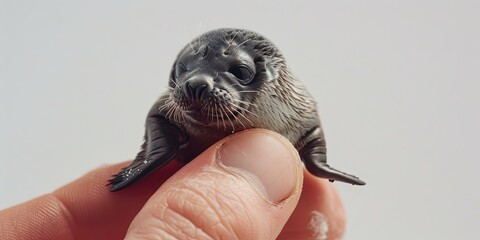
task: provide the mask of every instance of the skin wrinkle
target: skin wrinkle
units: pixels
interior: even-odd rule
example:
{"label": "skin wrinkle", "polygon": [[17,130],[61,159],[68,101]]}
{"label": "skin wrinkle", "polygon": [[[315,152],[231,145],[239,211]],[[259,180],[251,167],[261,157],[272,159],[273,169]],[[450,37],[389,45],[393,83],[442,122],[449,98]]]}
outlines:
{"label": "skin wrinkle", "polygon": [[66,229],[62,229],[61,231],[56,234],[53,238],[54,239],[62,239],[61,236],[62,236],[68,231]]}
{"label": "skin wrinkle", "polygon": [[[206,166],[202,168],[199,178],[200,176],[203,181],[188,181],[184,184],[189,185],[189,189],[200,189],[204,187],[206,191],[210,192],[205,194],[216,198],[212,201],[207,201],[211,204],[217,203],[219,206],[211,206],[219,217],[220,215],[219,222],[214,225],[218,225],[220,224],[229,232],[234,232],[238,237],[238,234],[232,224],[226,224],[222,222],[228,223],[228,219],[232,217],[234,218],[233,222],[238,222],[239,220],[235,214],[238,207],[231,204],[232,206],[223,203],[240,203],[244,208],[246,204],[240,196],[238,196],[238,192],[232,192],[229,181],[239,181],[234,176],[226,175],[221,171],[211,166]],[[248,194],[245,187],[241,189],[244,194]],[[252,223],[252,221],[249,214],[247,214],[248,221]],[[227,212],[215,210],[217,209],[225,210],[226,209],[231,210]],[[206,193],[201,191],[197,192],[202,195]],[[251,226],[252,224],[246,224],[247,226]],[[245,231],[249,233],[253,231]]]}
{"label": "skin wrinkle", "polygon": [[[18,220],[22,218],[19,216],[24,214],[18,214],[18,216],[17,214],[12,222],[12,227],[11,227],[13,235],[15,235],[15,239],[20,237],[17,233],[16,229],[19,228],[20,224],[17,223],[20,221]],[[21,212],[26,212],[27,206],[23,206],[21,209]],[[21,232],[20,230],[19,232]]]}
{"label": "skin wrinkle", "polygon": [[[62,202],[52,194],[48,194],[21,205],[12,207],[4,212],[6,221],[0,221],[0,227],[2,235],[2,239],[30,239],[34,240],[45,239],[54,239],[59,236],[62,239],[74,239],[70,224],[68,220],[70,215]],[[25,219],[29,219],[29,221],[25,221]]]}
{"label": "skin wrinkle", "polygon": [[[179,191],[183,191],[181,195],[177,194],[179,193],[174,194],[174,199],[169,202],[167,198],[168,205],[171,209],[177,212],[187,213],[191,214],[196,211],[196,209],[184,204],[178,204],[175,202],[172,205],[172,201],[175,201],[180,196],[185,195],[187,196],[182,197],[183,201],[187,201],[187,203],[194,203],[203,202],[202,211],[209,211],[209,215],[205,218],[197,218],[198,214],[194,214],[197,216],[185,216],[190,219],[194,225],[204,229],[212,236],[221,236],[220,232],[228,232],[224,230],[231,228],[228,220],[224,222],[224,215],[219,211],[223,209],[220,205],[223,201],[214,201],[209,197],[204,196],[215,196],[209,187],[205,188],[209,192],[198,190],[198,189],[204,188],[198,185],[201,184],[205,185],[205,183],[200,176],[201,181],[189,181],[187,180],[184,184],[186,188]],[[212,220],[214,225],[221,224],[224,229],[212,228]],[[206,176],[210,178],[212,176]]]}
{"label": "skin wrinkle", "polygon": [[82,176],[86,178],[86,182],[91,184],[79,185],[77,192],[89,193],[89,195],[80,195],[67,189],[63,188],[56,190],[53,194],[65,207],[67,210],[69,205],[78,209],[76,212],[75,219],[70,219],[72,223],[71,226],[79,225],[74,221],[76,220],[87,219],[90,211],[88,201],[93,196],[99,196],[103,194],[101,191],[105,191],[105,188],[99,188],[92,183],[100,182],[104,181],[105,177],[101,175],[99,176],[94,174],[88,173]]}
{"label": "skin wrinkle", "polygon": [[[222,216],[222,219],[226,219],[232,217],[235,222],[242,221],[238,217],[237,213],[239,209],[249,209],[245,201],[242,201],[241,197],[231,191],[216,191],[217,195],[214,196],[218,202],[222,202],[219,199],[223,198],[227,199],[227,202],[236,202],[241,204],[242,206],[240,207],[227,204],[222,205],[222,209],[226,209],[230,210],[227,215]],[[254,227],[254,222],[252,218],[252,214],[245,214],[246,219],[243,219],[244,223],[244,226],[249,226],[251,230],[243,232],[248,232],[250,233],[255,232]],[[230,224],[229,232],[233,232],[236,238],[237,239],[241,239],[242,234],[238,232],[237,228],[231,226]],[[242,189],[243,193],[248,194],[244,189]],[[225,184],[222,181],[221,184]],[[232,189],[226,188],[230,190]]]}
{"label": "skin wrinkle", "polygon": [[[206,233],[200,228],[190,219],[184,216],[179,212],[170,207],[168,205],[164,211],[169,215],[170,219],[178,219],[178,221],[173,221],[173,223],[180,223],[178,224],[165,224],[166,227],[172,227],[166,229],[171,229],[171,235],[175,235],[179,238],[184,239],[185,237],[188,239],[214,239]],[[188,229],[192,229],[194,231],[188,231]],[[171,220],[167,222],[172,223]]]}
{"label": "skin wrinkle", "polygon": [[[23,226],[17,222],[21,222],[21,215],[25,215],[23,214],[19,214],[17,215],[16,215],[13,222],[12,223],[12,228],[11,226],[12,231],[15,236],[15,239],[19,239],[20,237],[16,230],[17,228],[21,228]],[[26,205],[21,208],[21,212],[26,213],[24,212],[28,212],[28,206]],[[20,232],[24,232],[22,231],[17,231]]]}
{"label": "skin wrinkle", "polygon": [[[224,221],[229,217],[233,217],[235,222],[241,221],[245,222],[245,219],[239,220],[237,215],[238,209],[248,209],[252,208],[242,199],[250,199],[248,198],[242,198],[238,193],[240,189],[243,194],[251,196],[257,196],[249,192],[250,187],[237,185],[240,188],[234,189],[238,191],[233,192],[229,181],[239,181],[238,176],[232,175],[225,175],[222,171],[217,168],[210,166],[205,166],[201,170],[209,176],[211,175],[208,173],[222,173],[223,178],[211,177],[214,182],[211,186],[213,186],[213,190],[212,194],[215,198],[215,202],[220,203],[219,209],[226,209],[230,210],[228,213],[221,216],[221,220]],[[253,233],[255,228],[254,222],[252,218],[252,214],[247,214],[243,216],[246,217],[248,223],[243,225],[250,226],[250,230],[244,232]],[[237,228],[231,226],[232,224],[227,225],[223,224],[224,227],[231,227],[227,230],[234,233],[238,240],[242,234],[239,234]],[[241,208],[232,204],[222,204],[224,202],[229,203],[233,202],[242,204]],[[216,191],[218,187],[221,191]],[[228,180],[222,179],[227,178]]]}
{"label": "skin wrinkle", "polygon": [[73,231],[75,224],[73,223],[73,219],[70,211],[66,206],[62,200],[55,195],[55,193],[53,193],[50,195],[54,198],[53,199],[59,208],[60,211],[65,221],[68,226],[69,227],[65,228],[70,230],[70,234],[68,235],[72,236],[72,238],[73,240],[75,235],[74,233],[74,229]]}
{"label": "skin wrinkle", "polygon": [[[224,209],[220,206],[215,206],[215,202],[219,205],[222,203],[218,199],[214,199],[217,201],[212,201],[204,195],[211,196],[216,196],[214,191],[208,186],[213,186],[215,189],[216,184],[210,185],[210,181],[206,182],[202,181],[188,181],[184,184],[186,188],[184,190],[192,192],[194,196],[196,196],[202,199],[204,204],[203,209],[197,215],[197,217],[194,216],[193,219],[199,219],[198,216],[204,216],[200,214],[203,212],[210,211],[209,216],[214,216],[215,225],[222,222],[223,216],[226,214],[222,214],[221,209]],[[211,227],[211,222],[206,223],[200,225],[205,227],[206,226]],[[214,177],[209,175],[208,175],[205,177],[211,178],[213,181]],[[199,190],[205,188],[206,185],[206,192]],[[196,201],[190,201],[194,203]],[[211,220],[208,217],[207,220]],[[201,219],[204,221],[206,219]]]}
{"label": "skin wrinkle", "polygon": [[137,224],[133,230],[129,230],[126,239],[146,239],[144,240],[153,239],[151,240],[160,238],[163,239],[171,239],[173,240],[178,239],[168,231],[167,232],[167,227],[164,222],[159,219],[154,217],[152,212],[149,211],[148,214],[152,217],[147,217],[150,221],[146,222],[149,224]]}
{"label": "skin wrinkle", "polygon": [[[185,207],[185,203],[190,204],[188,203],[193,203],[193,205],[203,200],[203,206],[201,206],[201,210],[195,216],[191,216],[185,217],[193,224],[195,231],[200,231],[205,234],[207,234],[202,230],[211,224],[207,221],[213,217],[218,217],[213,221],[220,222],[221,218],[219,216],[218,212],[212,207],[207,198],[197,191],[190,189],[180,189],[180,191],[185,191],[187,196],[196,196],[196,198],[191,200],[186,201],[189,197],[183,198],[183,204],[178,205],[176,204],[168,204],[169,209],[174,211],[178,213],[183,213],[187,212],[194,213]],[[206,211],[210,211],[209,217],[206,219],[198,217],[203,215],[201,213]],[[180,209],[176,209],[171,206],[176,206]],[[188,193],[194,193],[193,194]],[[195,209],[195,207],[192,208]]]}
{"label": "skin wrinkle", "polygon": [[[58,215],[54,213],[60,212],[60,216],[61,216],[58,220],[66,222],[68,226],[69,225],[65,211],[67,211],[64,206],[60,201],[60,200],[53,197],[53,198],[52,204],[49,204],[45,206],[46,207],[42,209],[42,211],[37,212],[37,216],[34,217],[39,219],[43,222],[49,222],[49,216],[53,216]],[[45,236],[52,236],[58,235],[58,231],[57,233],[54,229],[48,228],[41,228],[40,230],[40,234],[38,235]],[[72,227],[68,227],[69,230]],[[69,212],[68,215],[70,215]]]}
{"label": "skin wrinkle", "polygon": [[[251,208],[259,205],[254,202],[248,203],[243,200],[248,199],[253,199],[265,203],[264,199],[260,199],[247,182],[241,178],[224,173],[223,171],[210,166],[198,170],[195,179],[183,179],[180,185],[170,184],[165,185],[167,191],[162,194],[160,199],[150,199],[156,202],[153,207],[148,210],[150,216],[159,221],[162,219],[169,219],[161,223],[154,223],[153,226],[160,228],[167,234],[175,236],[178,234],[186,234],[179,238],[192,237],[198,238],[200,237],[197,231],[202,231],[204,237],[208,236],[215,239],[227,236],[228,239],[244,239],[246,234],[249,234],[248,239],[255,239],[260,238],[265,235],[272,236],[272,229],[260,229],[265,217],[257,214],[261,209],[256,210]],[[249,213],[245,212],[239,212],[238,209],[252,209]],[[232,185],[240,186],[240,188],[230,189]],[[271,206],[269,208],[277,208],[278,206]],[[245,224],[244,221],[248,221],[251,224]],[[247,228],[249,229],[238,229],[239,227]],[[229,236],[224,234],[233,234]],[[224,209],[228,211],[221,211]],[[266,226],[270,228],[268,224]]]}
{"label": "skin wrinkle", "polygon": [[154,231],[151,230],[151,228],[144,228],[146,229],[142,232],[143,231],[136,231],[136,233],[133,238],[127,238],[135,240],[138,239],[148,240],[165,239],[175,240],[179,239],[172,234],[164,229],[158,229]]}
{"label": "skin wrinkle", "polygon": [[[195,189],[203,189],[210,192],[206,195],[215,196],[217,196],[214,194],[220,191],[216,191],[217,187],[220,182],[218,179],[222,177],[224,177],[217,172],[214,177],[214,175],[212,175],[213,171],[211,171],[207,173],[205,172],[201,172],[198,177],[202,180],[200,181],[186,181],[184,184],[186,188],[202,197],[203,197],[204,193]],[[216,209],[222,209],[224,208],[219,208],[219,206],[212,206],[212,210],[216,212],[217,217],[223,215]],[[205,203],[210,203],[207,198],[205,198]],[[221,201],[216,201],[216,203],[221,203]],[[221,188],[222,190],[225,188]]]}
{"label": "skin wrinkle", "polygon": [[[178,189],[174,189],[165,193],[167,200],[158,204],[161,206],[157,206],[148,211],[151,218],[157,220],[160,225],[154,227],[161,228],[167,232],[171,235],[178,237],[178,234],[183,232],[186,236],[195,235],[199,234],[195,232],[201,231],[201,229],[197,227],[191,217],[183,216],[185,213],[185,211],[175,209],[178,207],[171,207],[178,205],[178,199],[186,200],[185,198],[178,194]],[[194,234],[190,234],[185,231],[185,227],[183,226],[178,227],[176,224],[171,224],[172,215],[175,217],[179,218],[181,222],[186,222],[192,225],[194,230]],[[174,200],[169,201],[170,196],[172,196]],[[162,221],[162,219],[171,219],[168,221]],[[206,232],[202,235],[208,235]]]}
{"label": "skin wrinkle", "polygon": [[[241,197],[236,194],[230,186],[229,181],[235,181],[234,177],[227,175],[223,175],[224,177],[228,177],[228,180],[217,178],[212,178],[213,182],[214,182],[212,192],[210,195],[215,197],[214,203],[218,203],[217,209],[223,209],[219,212],[220,218],[220,222],[228,222],[227,218],[228,219],[234,219],[231,221],[235,222],[244,221],[239,219],[237,215],[235,210],[239,210],[236,204],[227,204],[230,203],[239,203],[244,207],[245,203]],[[230,232],[234,232],[238,238],[238,233],[236,232],[236,228],[232,226],[234,224],[227,224],[223,223],[222,226],[226,228]],[[249,214],[245,215],[250,223],[252,222]],[[240,189],[244,195],[246,193],[245,189]],[[248,226],[252,224],[247,224]]]}

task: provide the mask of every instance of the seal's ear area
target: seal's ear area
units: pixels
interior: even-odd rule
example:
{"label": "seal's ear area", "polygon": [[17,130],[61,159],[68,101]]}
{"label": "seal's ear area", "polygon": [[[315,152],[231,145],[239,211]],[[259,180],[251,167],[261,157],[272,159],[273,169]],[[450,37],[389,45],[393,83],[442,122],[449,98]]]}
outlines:
{"label": "seal's ear area", "polygon": [[254,59],[256,66],[259,71],[258,72],[263,75],[265,75],[265,80],[269,82],[274,80],[279,76],[277,68],[275,67],[275,63],[274,63],[271,61],[266,61],[264,57],[263,56],[259,56]]}
{"label": "seal's ear area", "polygon": [[157,169],[162,167],[173,159],[174,159],[179,147],[180,135],[178,128],[163,117],[157,114],[148,116],[146,123],[145,141],[140,152],[137,155],[134,161],[128,166],[122,169],[118,174],[114,175],[107,185],[112,185],[110,191],[113,192],[127,187],[153,172]]}
{"label": "seal's ear area", "polygon": [[268,81],[272,81],[276,79],[279,75],[277,69],[272,65],[274,64],[268,64],[267,62],[266,67],[266,72]]}

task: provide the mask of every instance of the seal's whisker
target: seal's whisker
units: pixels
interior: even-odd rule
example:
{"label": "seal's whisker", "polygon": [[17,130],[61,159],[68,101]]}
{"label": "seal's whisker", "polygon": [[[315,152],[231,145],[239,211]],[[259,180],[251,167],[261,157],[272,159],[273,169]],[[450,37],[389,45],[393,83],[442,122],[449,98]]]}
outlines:
{"label": "seal's whisker", "polygon": [[235,102],[245,104],[245,105],[250,106],[259,107],[254,103],[245,101],[238,99],[231,99]]}
{"label": "seal's whisker", "polygon": [[210,109],[211,121],[214,122],[215,121],[214,116],[215,112],[214,111],[214,104],[212,104],[210,105]]}
{"label": "seal's whisker", "polygon": [[227,120],[229,121],[232,127],[232,131],[234,132],[235,131],[235,127],[232,121],[228,115],[226,111],[230,112],[230,113],[233,117],[234,115],[229,109],[226,105],[224,110],[222,106],[222,108],[226,115]]}
{"label": "seal's whisker", "polygon": [[246,109],[242,107],[232,103],[233,109],[241,116],[246,120],[253,126],[254,125],[252,121],[244,115],[241,111],[245,111]]}
{"label": "seal's whisker", "polygon": [[232,91],[232,93],[259,93],[259,91],[251,90],[243,90],[239,91]]}
{"label": "seal's whisker", "polygon": [[244,124],[242,119],[238,117],[238,115],[243,116],[245,118],[242,113],[237,110],[233,104],[232,106],[233,108],[231,109],[237,113],[238,114],[234,114],[232,113],[234,112],[230,111],[234,117],[236,122],[238,122],[242,125],[243,129],[246,129],[246,126]]}
{"label": "seal's whisker", "polygon": [[158,111],[159,113],[166,109],[168,106],[169,108],[170,103],[170,99],[168,99],[164,102],[166,103],[164,104],[158,108]]}
{"label": "seal's whisker", "polygon": [[171,105],[166,103],[167,104],[165,104],[158,109],[158,113],[160,113],[167,109],[168,108],[169,110],[172,106]]}
{"label": "seal's whisker", "polygon": [[241,46],[245,44],[249,41],[253,39],[248,38],[250,39],[247,39],[238,45],[234,47],[236,48],[232,49],[235,50]]}
{"label": "seal's whisker", "polygon": [[221,106],[222,105],[218,105],[218,109],[219,109],[218,113],[219,119],[223,125],[224,126],[224,130],[226,130],[226,128],[224,120],[222,111]]}
{"label": "seal's whisker", "polygon": [[241,30],[237,30],[235,34],[232,38],[230,42],[231,45],[234,41],[236,37],[240,31]]}
{"label": "seal's whisker", "polygon": [[177,111],[172,111],[172,114],[171,114],[174,121],[175,122],[179,121],[177,119]]}
{"label": "seal's whisker", "polygon": [[239,109],[243,110],[243,111],[252,115],[257,118],[259,118],[259,116],[253,112],[245,108],[238,106]]}
{"label": "seal's whisker", "polygon": [[[162,88],[167,88],[169,90],[173,90],[173,87],[169,85],[162,85]],[[170,79],[169,79],[170,81],[172,80]]]}
{"label": "seal's whisker", "polygon": [[188,44],[192,51],[196,51],[195,50],[192,45],[190,41],[189,44]]}
{"label": "seal's whisker", "polygon": [[216,122],[218,126],[219,124],[219,117],[217,103],[215,103],[215,112]]}
{"label": "seal's whisker", "polygon": [[[244,107],[242,107],[239,105],[237,105],[237,107],[242,109],[244,111],[258,118],[259,116],[255,113]],[[236,102],[241,103],[249,104],[254,107],[255,107],[259,108],[258,107],[256,104],[244,102],[240,100],[235,99]]]}
{"label": "seal's whisker", "polygon": [[174,83],[176,87],[180,87],[176,81],[171,78],[169,78],[169,81],[173,83],[173,85]]}
{"label": "seal's whisker", "polygon": [[214,119],[214,113],[215,115],[214,109],[214,105],[216,104],[210,104],[209,107],[210,110],[209,115],[211,115],[211,122],[212,122],[216,121]]}
{"label": "seal's whisker", "polygon": [[224,113],[222,105],[219,105],[221,111],[220,112],[221,117],[223,125],[224,125],[224,131],[228,130],[227,129],[225,121]]}
{"label": "seal's whisker", "polygon": [[210,102],[208,102],[203,109],[204,112],[206,112],[207,121],[209,120],[210,116]]}
{"label": "seal's whisker", "polygon": [[177,107],[173,107],[175,108],[172,108],[171,116],[175,122],[179,121],[177,119],[177,114],[178,110],[177,112]]}
{"label": "seal's whisker", "polygon": [[181,121],[182,123],[183,119],[184,116],[182,111],[176,111],[177,118],[180,123]]}
{"label": "seal's whisker", "polygon": [[217,123],[220,128],[221,123],[225,124],[223,122],[223,118],[221,116],[221,111],[220,113],[219,108],[220,108],[217,103],[215,103],[215,115],[217,119]]}
{"label": "seal's whisker", "polygon": [[[168,118],[169,118],[169,112],[172,111],[172,108],[169,108],[165,107],[165,109],[168,109],[166,113],[165,112],[165,117]],[[165,106],[167,106],[166,104]]]}
{"label": "seal's whisker", "polygon": [[202,112],[206,113],[207,121],[209,120],[210,114],[210,103],[208,103],[202,108]]}
{"label": "seal's whisker", "polygon": [[167,111],[166,116],[166,117],[170,119],[172,118],[174,113],[178,111],[177,109],[178,107],[179,106],[175,105]]}
{"label": "seal's whisker", "polygon": [[174,121],[178,123],[182,122],[181,121],[181,116],[179,111],[175,111],[174,114],[174,118],[175,120]]}
{"label": "seal's whisker", "polygon": [[228,42],[228,47],[224,50],[224,54],[228,54],[230,49],[231,48],[234,41],[237,35],[240,31],[239,29],[235,34],[230,40],[226,40],[227,44]]}
{"label": "seal's whisker", "polygon": [[[237,108],[239,111],[241,116],[246,120],[253,126],[254,124],[252,120],[245,115],[245,113],[249,113],[248,110],[247,110],[244,108],[240,106],[237,106]],[[256,116],[257,118],[259,117],[257,116]]]}
{"label": "seal's whisker", "polygon": [[230,122],[232,126],[232,132],[235,132],[235,126],[236,126],[238,125],[234,123],[238,122],[237,117],[232,111],[232,110],[227,107],[226,108],[227,110],[231,116],[231,117],[228,118],[228,119]]}
{"label": "seal's whisker", "polygon": [[[233,89],[229,91],[232,93],[259,93],[262,91],[256,90],[237,90]],[[231,85],[233,86],[238,86],[236,85],[240,86],[240,84],[238,83],[234,84]]]}
{"label": "seal's whisker", "polygon": [[185,118],[186,118],[184,112],[180,111],[178,111],[180,116],[181,116],[182,121],[183,123],[187,122]]}

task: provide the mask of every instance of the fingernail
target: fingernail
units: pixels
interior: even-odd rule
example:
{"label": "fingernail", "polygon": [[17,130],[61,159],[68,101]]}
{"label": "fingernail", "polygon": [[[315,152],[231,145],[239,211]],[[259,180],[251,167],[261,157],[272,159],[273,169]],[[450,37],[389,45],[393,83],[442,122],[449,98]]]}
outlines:
{"label": "fingernail", "polygon": [[279,135],[263,130],[248,130],[233,136],[224,143],[217,152],[217,161],[226,169],[237,173],[243,177],[254,186],[259,193],[269,202],[277,203],[291,196],[297,185],[299,160],[298,153],[286,139],[282,139]]}

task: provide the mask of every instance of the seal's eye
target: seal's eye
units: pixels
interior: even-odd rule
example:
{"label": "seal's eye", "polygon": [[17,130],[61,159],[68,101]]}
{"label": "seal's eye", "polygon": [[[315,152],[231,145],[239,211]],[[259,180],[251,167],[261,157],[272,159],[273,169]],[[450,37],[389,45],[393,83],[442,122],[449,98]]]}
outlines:
{"label": "seal's eye", "polygon": [[253,72],[251,69],[244,65],[238,65],[229,69],[229,72],[234,75],[237,79],[239,79],[241,84],[246,84],[250,83],[253,78]]}
{"label": "seal's eye", "polygon": [[187,70],[185,66],[181,63],[179,63],[175,68],[175,77],[179,77],[180,76],[184,73],[188,71]]}

